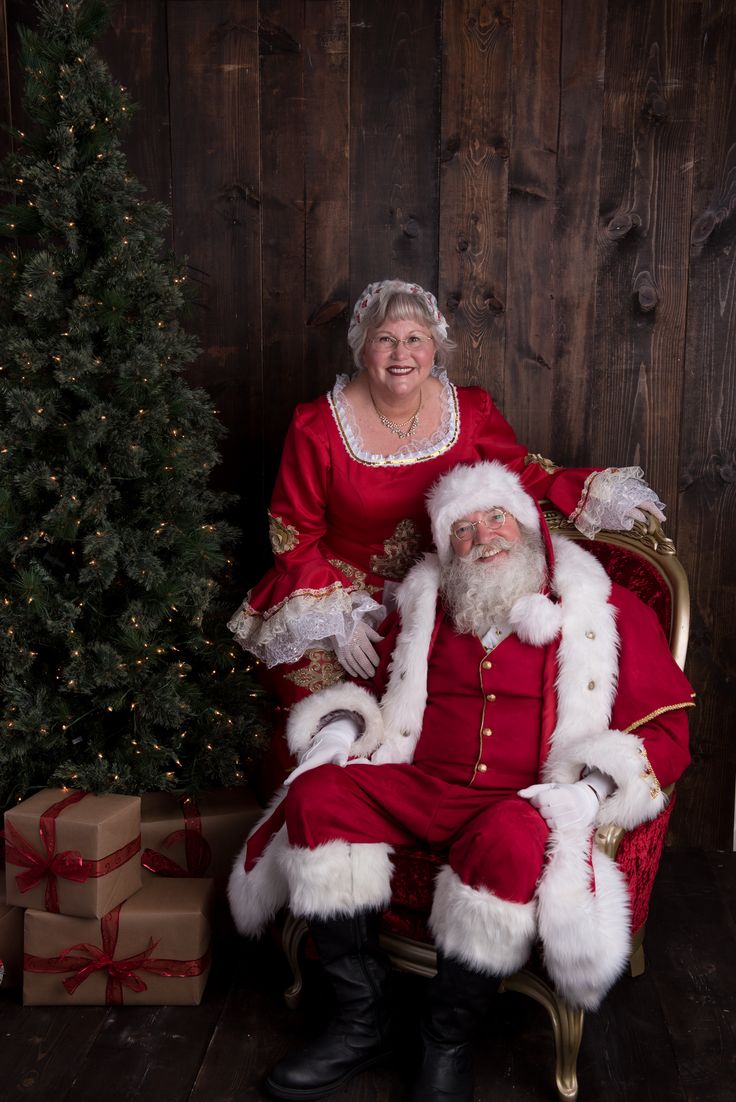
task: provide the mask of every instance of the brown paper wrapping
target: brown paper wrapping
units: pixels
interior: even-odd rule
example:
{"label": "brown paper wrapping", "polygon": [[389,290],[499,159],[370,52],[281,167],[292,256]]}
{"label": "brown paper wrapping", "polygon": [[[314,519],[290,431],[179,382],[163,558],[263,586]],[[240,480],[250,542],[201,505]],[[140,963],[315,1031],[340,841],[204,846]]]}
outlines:
{"label": "brown paper wrapping", "polygon": [[23,909],[7,904],[5,896],[5,873],[0,868],[0,959],[3,963],[4,973],[1,986],[2,990],[19,985],[22,977],[23,947]]}
{"label": "brown paper wrapping", "polygon": [[[121,986],[123,1005],[197,1005],[201,1000],[209,973],[210,931],[209,917],[213,891],[212,881],[207,879],[176,879],[150,878],[142,890],[120,906],[117,942],[112,956],[115,961],[129,960],[145,952],[155,942],[150,954],[153,961],[202,962],[201,974],[187,977],[154,975],[142,968],[134,973],[145,985],[146,990],[135,992],[125,985]],[[25,959],[23,1005],[105,1005],[109,995],[107,970],[103,968],[88,975],[71,994],[62,982],[76,975],[74,970],[52,973],[29,970],[29,960],[56,961],[66,953],[70,958],[90,955],[79,945],[90,945],[102,950],[103,942],[100,920],[29,910],[25,914]]]}
{"label": "brown paper wrapping", "polygon": [[[78,802],[65,808],[55,820],[56,841],[55,854],[76,851],[84,860],[101,861],[128,845],[137,850],[119,867],[101,876],[92,876],[81,884],[59,875],[56,879],[59,912],[66,914],[99,918],[141,888],[140,851],[131,845],[140,837],[140,798],[135,796],[87,794]],[[63,789],[46,789],[32,796],[5,813],[6,830],[9,822],[42,859],[47,855],[39,833],[42,814],[70,794]],[[46,909],[48,876],[44,875],[36,885],[23,892],[17,880],[29,870],[6,861],[7,902],[36,910]]]}
{"label": "brown paper wrapping", "polygon": [[212,790],[194,799],[174,796],[167,793],[148,793],[141,796],[141,858],[144,880],[150,875],[213,877],[220,887],[228,878],[235,858],[248,834],[264,811],[247,788],[239,787]]}

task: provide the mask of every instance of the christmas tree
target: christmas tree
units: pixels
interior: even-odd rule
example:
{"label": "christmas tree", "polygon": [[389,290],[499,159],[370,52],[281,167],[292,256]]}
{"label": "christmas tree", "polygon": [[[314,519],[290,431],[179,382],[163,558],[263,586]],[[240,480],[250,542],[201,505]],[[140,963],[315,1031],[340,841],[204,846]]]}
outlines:
{"label": "christmas tree", "polygon": [[221,518],[225,500],[207,486],[222,431],[206,392],[190,388],[182,374],[198,350],[177,321],[185,304],[186,270],[162,254],[166,208],[140,199],[141,188],[129,170],[119,140],[133,107],[96,53],[93,43],[108,19],[107,4],[97,0],[38,0],[38,28],[21,32],[27,132],[15,131],[0,183],[8,199],[0,214],[0,231],[8,243],[0,260],[0,697],[0,804],[51,782],[97,791],[196,790],[206,785],[239,783],[264,736],[261,694],[239,662],[224,624],[235,602],[222,599],[221,582],[234,532]]}

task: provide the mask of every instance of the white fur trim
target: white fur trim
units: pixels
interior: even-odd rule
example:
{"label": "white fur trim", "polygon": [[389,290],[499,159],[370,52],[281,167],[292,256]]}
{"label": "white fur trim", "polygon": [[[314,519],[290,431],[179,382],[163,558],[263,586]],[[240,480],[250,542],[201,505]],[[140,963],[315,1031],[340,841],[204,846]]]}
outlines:
{"label": "white fur trim", "polygon": [[475,889],[463,883],[449,865],[442,867],[437,877],[429,926],[438,947],[447,955],[459,960],[474,970],[500,976],[509,975],[522,966],[529,957],[536,934],[536,905],[534,901],[524,904],[503,900],[485,888]]}
{"label": "white fur trim", "polygon": [[446,565],[451,555],[450,528],[453,523],[468,513],[498,506],[508,510],[520,524],[536,532],[540,530],[539,512],[534,500],[524,489],[518,476],[496,460],[468,465],[459,465],[439,478],[427,495],[427,509],[431,519],[433,539],[441,562]]}
{"label": "white fur trim", "polygon": [[383,733],[383,722],[377,701],[366,689],[348,682],[342,682],[302,699],[291,708],[286,728],[286,733],[289,749],[301,759],[315,734],[324,716],[340,708],[355,712],[362,716],[366,724],[365,731],[357,738],[350,751],[351,756],[370,754],[381,741]]}
{"label": "white fur trim", "polygon": [[616,610],[608,601],[612,585],[605,571],[595,558],[572,542],[560,537],[553,537],[555,560],[554,590],[561,599],[562,629],[558,653],[558,672],[556,684],[558,703],[557,725],[552,737],[552,748],[547,766],[551,770],[558,759],[565,760],[568,743],[601,732],[608,728],[617,686],[619,636],[615,625]]}
{"label": "white fur trim", "polygon": [[390,903],[392,866],[390,858],[391,847],[382,843],[360,844],[336,840],[312,849],[289,846],[280,854],[280,864],[289,886],[289,902],[292,913],[307,919],[314,918],[326,919],[348,916],[366,909],[384,909]]}
{"label": "white fur trim", "polygon": [[[269,842],[260,858],[252,870],[246,874],[244,867],[246,848],[245,844],[234,863],[229,879],[227,893],[230,907],[236,927],[241,935],[248,937],[258,937],[288,900],[288,886],[286,878],[280,869],[280,856],[288,847],[286,827],[282,826]],[[270,808],[261,821],[262,822],[272,813]]]}
{"label": "white fur trim", "polygon": [[436,617],[436,606],[440,577],[439,561],[435,555],[427,555],[409,573],[397,591],[398,606],[401,614],[402,628],[397,640],[391,661],[389,681],[381,702],[386,744],[379,752],[381,761],[407,762],[412,760],[414,750],[421,732],[427,696],[427,683],[429,648]]}
{"label": "white fur trim", "polygon": [[615,863],[594,846],[592,856],[595,892],[591,891],[591,869],[588,859],[591,842],[590,832],[587,828],[567,829],[563,832],[553,831],[550,836],[547,865],[537,890],[539,931],[543,945],[545,964],[557,990],[574,1005],[593,1010],[626,967],[630,952],[630,901],[625,876]]}
{"label": "white fur trim", "polygon": [[609,797],[602,801],[596,825],[614,823],[629,830],[644,822],[656,818],[666,805],[667,799],[649,765],[643,741],[638,735],[614,730],[607,731],[583,737],[566,746],[564,761],[557,757],[545,772],[545,778],[558,783],[568,783],[578,780],[584,769],[598,769],[612,778],[617,789]]}
{"label": "white fur trim", "polygon": [[509,613],[509,623],[521,641],[536,646],[546,645],[554,640],[560,631],[562,623],[562,612],[560,606],[541,593],[525,595],[515,602]]}

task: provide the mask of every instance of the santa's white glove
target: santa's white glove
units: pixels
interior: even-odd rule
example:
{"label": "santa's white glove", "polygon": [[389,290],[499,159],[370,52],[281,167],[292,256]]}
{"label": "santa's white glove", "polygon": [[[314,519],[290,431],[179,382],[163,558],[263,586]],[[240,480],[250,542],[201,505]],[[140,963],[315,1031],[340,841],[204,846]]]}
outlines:
{"label": "santa's white glove", "polygon": [[344,767],[348,761],[349,750],[357,735],[356,723],[348,718],[341,718],[328,724],[314,736],[300,763],[285,780],[285,786],[290,785],[299,775],[324,764],[334,764]]}
{"label": "santa's white glove", "polygon": [[369,624],[358,621],[347,644],[342,644],[333,638],[334,649],[339,662],[348,673],[357,678],[371,678],[380,661],[379,656],[373,644],[384,638]]}
{"label": "santa's white glove", "polygon": [[584,780],[573,783],[546,783],[533,785],[519,791],[518,794],[529,801],[539,812],[551,829],[563,829],[574,826],[590,826],[595,821],[600,802],[598,793]]}

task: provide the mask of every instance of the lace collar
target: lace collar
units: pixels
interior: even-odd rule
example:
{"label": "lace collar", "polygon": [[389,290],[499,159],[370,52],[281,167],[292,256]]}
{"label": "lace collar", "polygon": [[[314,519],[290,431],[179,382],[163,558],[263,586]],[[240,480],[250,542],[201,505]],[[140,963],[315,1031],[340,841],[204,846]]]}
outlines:
{"label": "lace collar", "polygon": [[343,393],[351,378],[346,374],[339,375],[331,392],[326,395],[342,441],[349,455],[356,461],[369,466],[396,466],[425,461],[434,458],[454,445],[459,435],[460,420],[456,387],[450,382],[444,369],[433,368],[432,375],[441,383],[441,418],[439,428],[429,437],[406,440],[392,455],[382,455],[368,452],[365,448],[351,406]]}

